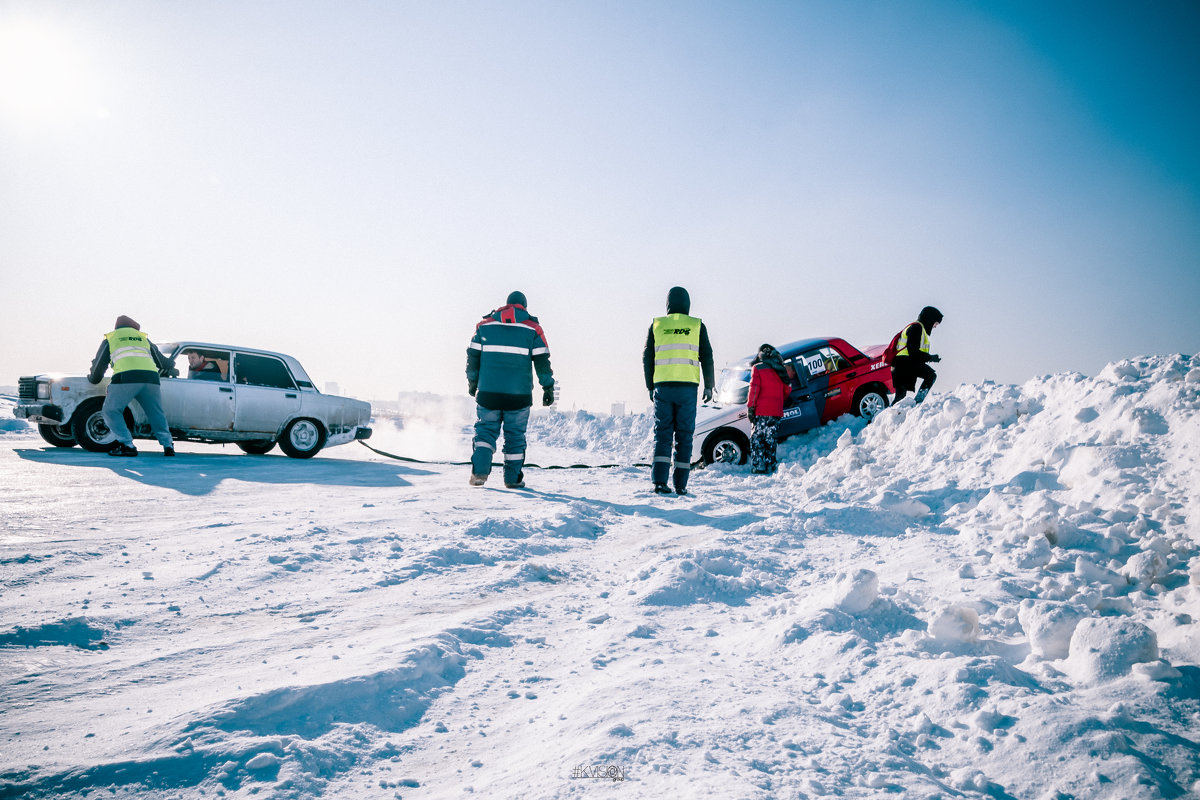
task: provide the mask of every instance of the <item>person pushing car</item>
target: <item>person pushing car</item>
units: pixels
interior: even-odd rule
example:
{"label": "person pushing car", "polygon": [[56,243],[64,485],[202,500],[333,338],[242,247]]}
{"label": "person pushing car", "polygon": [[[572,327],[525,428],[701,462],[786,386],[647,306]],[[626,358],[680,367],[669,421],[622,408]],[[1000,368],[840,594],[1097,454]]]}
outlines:
{"label": "person pushing car", "polygon": [[139,323],[122,314],[116,320],[114,330],[106,334],[94,358],[88,379],[91,384],[99,384],[111,362],[113,375],[108,386],[102,409],[103,419],[117,439],[108,454],[115,456],[133,457],[138,455],[131,433],[124,419],[124,411],[131,402],[136,400],[146,415],[154,435],[163,448],[165,456],[175,456],[173,441],[162,406],[159,373],[171,365],[140,328]]}

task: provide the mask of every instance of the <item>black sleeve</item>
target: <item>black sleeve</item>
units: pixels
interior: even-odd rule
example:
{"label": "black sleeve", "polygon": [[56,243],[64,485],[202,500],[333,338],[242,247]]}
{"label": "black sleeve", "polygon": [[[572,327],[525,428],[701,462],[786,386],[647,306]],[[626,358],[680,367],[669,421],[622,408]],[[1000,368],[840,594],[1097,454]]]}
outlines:
{"label": "black sleeve", "polygon": [[155,344],[149,341],[152,356],[160,373],[165,374],[168,369],[173,367],[173,363],[168,360]]}
{"label": "black sleeve", "polygon": [[109,365],[110,358],[109,345],[107,339],[103,339],[101,344],[93,360],[88,379],[90,383],[97,384],[101,381]]}
{"label": "black sleeve", "polygon": [[646,388],[652,390],[654,385],[653,377],[654,371],[654,346],[653,325],[649,329],[643,355],[643,363]]}
{"label": "black sleeve", "polygon": [[700,335],[699,354],[703,376],[705,389],[713,389],[715,385],[713,358],[713,353],[705,324],[701,323]]}

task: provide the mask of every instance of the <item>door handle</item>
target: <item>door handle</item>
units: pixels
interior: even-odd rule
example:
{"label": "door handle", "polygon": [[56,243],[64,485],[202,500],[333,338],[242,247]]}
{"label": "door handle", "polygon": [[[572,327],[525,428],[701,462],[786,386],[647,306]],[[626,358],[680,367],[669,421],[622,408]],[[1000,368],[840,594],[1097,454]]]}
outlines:
{"label": "door handle", "polygon": [[845,375],[846,378],[852,378],[856,377],[857,372],[851,372]]}
{"label": "door handle", "polygon": [[295,399],[298,396],[294,393],[285,393],[285,398]]}
{"label": "door handle", "polygon": [[806,401],[811,400],[811,395],[809,394],[804,394],[806,395],[802,395],[797,398],[800,401]]}
{"label": "door handle", "polygon": [[221,392],[230,393],[232,393],[232,388],[226,387],[222,387],[218,390]]}

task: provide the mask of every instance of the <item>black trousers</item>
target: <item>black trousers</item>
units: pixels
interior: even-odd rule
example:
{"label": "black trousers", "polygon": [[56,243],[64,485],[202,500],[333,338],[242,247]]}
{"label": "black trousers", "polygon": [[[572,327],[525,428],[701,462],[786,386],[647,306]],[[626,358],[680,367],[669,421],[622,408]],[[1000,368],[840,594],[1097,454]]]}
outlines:
{"label": "black trousers", "polygon": [[917,390],[916,383],[918,379],[922,380],[921,388],[927,390],[932,387],[937,377],[936,373],[928,363],[915,361],[912,357],[903,356],[895,359],[892,366],[893,384],[896,392],[893,404],[900,401],[908,392]]}

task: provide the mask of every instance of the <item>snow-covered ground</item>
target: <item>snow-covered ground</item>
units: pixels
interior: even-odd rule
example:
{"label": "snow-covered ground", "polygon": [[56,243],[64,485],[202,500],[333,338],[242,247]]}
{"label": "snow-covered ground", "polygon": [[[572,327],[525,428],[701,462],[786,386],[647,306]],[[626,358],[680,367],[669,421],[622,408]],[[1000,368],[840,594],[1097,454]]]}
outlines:
{"label": "snow-covered ground", "polygon": [[[808,798],[819,797],[1176,798],[1200,792],[1200,357],[1158,356],[1113,364],[1093,378],[1067,373],[1011,385],[968,385],[890,410],[869,426],[849,418],[783,444],[779,474],[766,479],[726,465],[697,472],[691,499],[653,496],[645,468],[529,471],[527,491],[467,487],[466,468],[399,463],[353,445],[328,450],[312,462],[188,444],[170,461],[148,442],[137,460],[50,448],[0,407],[0,641],[0,797],[295,798],[621,797]],[[648,457],[648,419],[553,413],[535,417],[529,458],[540,463],[631,463]],[[377,448],[425,457],[463,460],[469,405],[428,403],[400,423],[378,420]]]}

